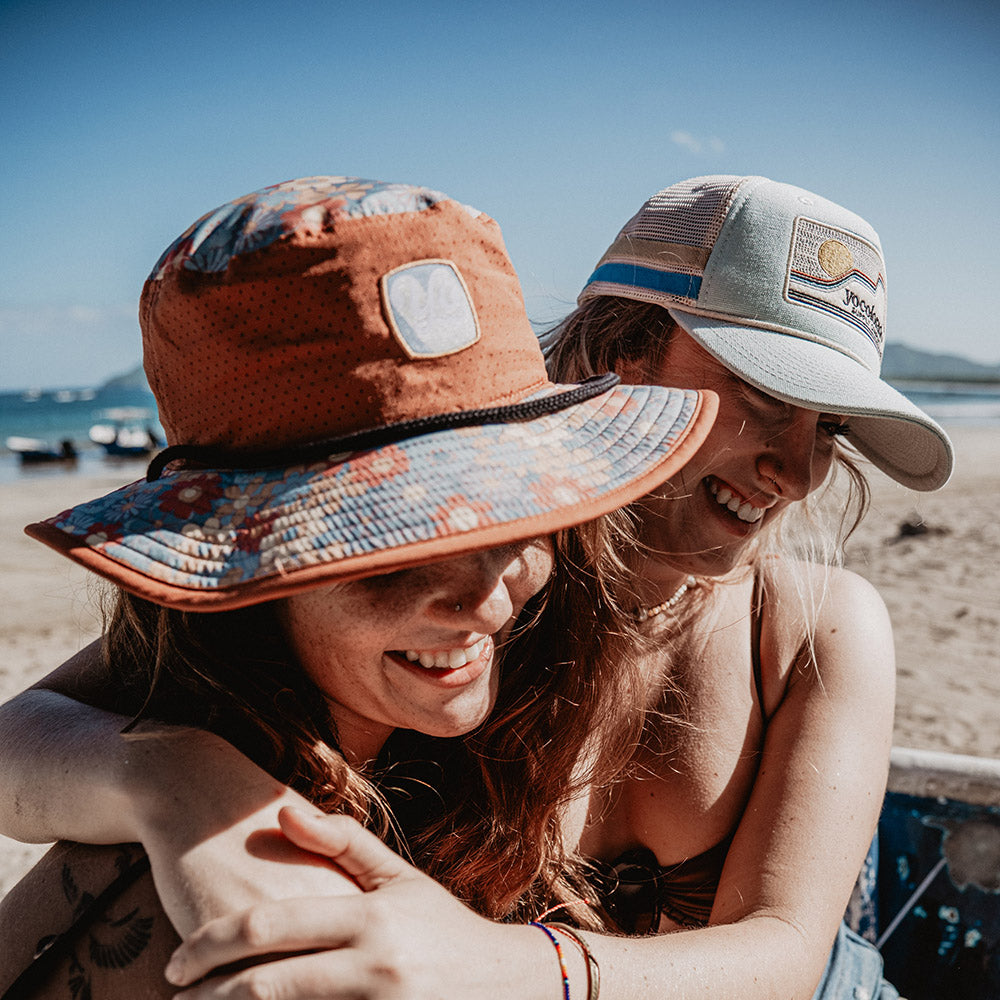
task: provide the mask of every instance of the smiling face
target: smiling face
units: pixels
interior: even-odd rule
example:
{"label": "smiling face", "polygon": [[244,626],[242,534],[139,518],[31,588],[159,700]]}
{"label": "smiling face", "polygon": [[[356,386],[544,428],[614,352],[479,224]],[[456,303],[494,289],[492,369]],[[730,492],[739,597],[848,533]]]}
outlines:
{"label": "smiling face", "polygon": [[499,677],[496,649],[505,639],[524,604],[545,585],[554,565],[550,540],[535,539],[363,580],[311,590],[284,600],[277,611],[283,630],[307,675],[326,694],[343,752],[355,763],[373,758],[394,728],[405,728],[436,736],[455,736],[470,731],[487,717],[495,702]]}
{"label": "smiling face", "polygon": [[[787,404],[754,388],[727,369],[678,327],[656,371],[645,373],[653,382],[687,388],[710,389],[720,394],[719,414],[710,434],[693,459],[674,477],[639,503],[643,512],[642,539],[655,550],[654,558],[683,574],[720,576],[741,563],[755,537],[789,505],[804,498],[826,480],[835,454],[835,438],[847,426],[844,418]],[[622,375],[630,381],[631,372]]]}

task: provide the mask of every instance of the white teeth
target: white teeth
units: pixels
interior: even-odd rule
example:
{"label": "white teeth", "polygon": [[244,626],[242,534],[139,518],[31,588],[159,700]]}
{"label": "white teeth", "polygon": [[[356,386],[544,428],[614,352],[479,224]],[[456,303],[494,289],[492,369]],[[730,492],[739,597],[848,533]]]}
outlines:
{"label": "white teeth", "polygon": [[717,502],[733,513],[741,520],[748,523],[755,523],[762,519],[765,512],[764,508],[756,507],[748,501],[744,500],[726,486],[722,486],[712,481],[711,490]]}
{"label": "white teeth", "polygon": [[485,647],[488,637],[484,637],[468,648],[458,648],[436,652],[406,650],[404,654],[409,661],[418,662],[424,667],[430,669],[456,669],[478,658]]}

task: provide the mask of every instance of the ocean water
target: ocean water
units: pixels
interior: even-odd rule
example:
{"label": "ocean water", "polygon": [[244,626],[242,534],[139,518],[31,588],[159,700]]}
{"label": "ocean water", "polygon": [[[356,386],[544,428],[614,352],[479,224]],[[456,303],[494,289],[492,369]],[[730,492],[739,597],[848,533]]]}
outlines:
{"label": "ocean water", "polygon": [[[134,422],[139,426],[150,425],[161,438],[162,430],[157,420],[155,399],[146,388],[108,387],[97,389],[55,390],[0,393],[0,483],[20,477],[64,474],[70,471],[87,472],[120,460],[111,460],[87,438],[90,426],[107,419],[108,411],[127,409],[138,411],[145,415]],[[955,425],[1000,426],[1000,384],[971,384],[938,382],[898,383],[899,389],[944,426]],[[80,454],[76,464],[21,468],[18,459],[6,446],[6,439],[11,436],[38,438],[56,447],[64,439],[70,439]],[[145,461],[129,460],[124,471],[137,477],[142,475]]]}
{"label": "ocean water", "polygon": [[[162,439],[163,433],[157,417],[156,402],[151,392],[143,387],[107,387],[98,389],[46,390],[0,393],[0,482],[8,482],[21,476],[44,476],[94,470],[111,462],[100,447],[90,441],[88,434],[94,424],[110,421],[117,411],[129,411],[133,417],[127,424],[142,427],[150,426]],[[18,457],[7,448],[8,437],[23,437],[41,440],[56,448],[64,440],[72,441],[79,455],[76,464],[59,463],[21,468]],[[134,479],[142,475],[145,462],[114,460],[136,470]]]}
{"label": "ocean water", "polygon": [[912,401],[945,427],[952,423],[968,426],[1000,426],[1000,384],[986,383],[982,384],[943,382],[901,383],[895,386]]}

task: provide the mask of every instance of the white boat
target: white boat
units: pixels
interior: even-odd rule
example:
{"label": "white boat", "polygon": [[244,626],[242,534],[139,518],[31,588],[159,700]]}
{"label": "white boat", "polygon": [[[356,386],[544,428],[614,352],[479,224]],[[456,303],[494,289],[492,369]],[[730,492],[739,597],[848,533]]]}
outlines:
{"label": "white boat", "polygon": [[42,439],[18,436],[10,436],[5,439],[5,447],[17,455],[21,464],[39,464],[59,462],[67,463],[75,462],[78,456],[76,449],[72,441],[68,439],[62,440],[57,447]]}
{"label": "white boat", "polygon": [[140,408],[123,407],[110,409],[103,413],[104,421],[92,425],[89,431],[89,439],[102,447],[107,455],[115,457],[141,457],[159,449],[163,443],[153,429],[151,412]]}

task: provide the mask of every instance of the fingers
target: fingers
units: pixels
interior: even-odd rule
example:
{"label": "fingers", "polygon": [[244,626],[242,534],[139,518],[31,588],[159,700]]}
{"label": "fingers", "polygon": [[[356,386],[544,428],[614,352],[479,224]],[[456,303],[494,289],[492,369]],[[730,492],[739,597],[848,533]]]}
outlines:
{"label": "fingers", "polygon": [[353,819],[340,815],[318,815],[292,807],[286,807],[279,812],[279,822],[284,833],[293,843],[304,849],[330,858],[366,891],[375,889],[389,881],[405,876],[419,874],[414,868]]}
{"label": "fingers", "polygon": [[276,954],[290,954],[320,949],[338,949],[350,942],[364,918],[360,910],[361,896],[353,897],[322,897],[279,900],[262,903],[240,913],[227,915],[210,921],[190,936],[176,949],[165,970],[167,980],[177,986],[187,985],[217,969],[260,956]]}
{"label": "fingers", "polygon": [[359,969],[350,952],[325,952],[317,954],[296,956],[262,964],[227,975],[213,977],[176,995],[175,1000],[259,1000],[262,996],[280,1000],[384,1000],[402,996],[395,983],[379,969]]}

